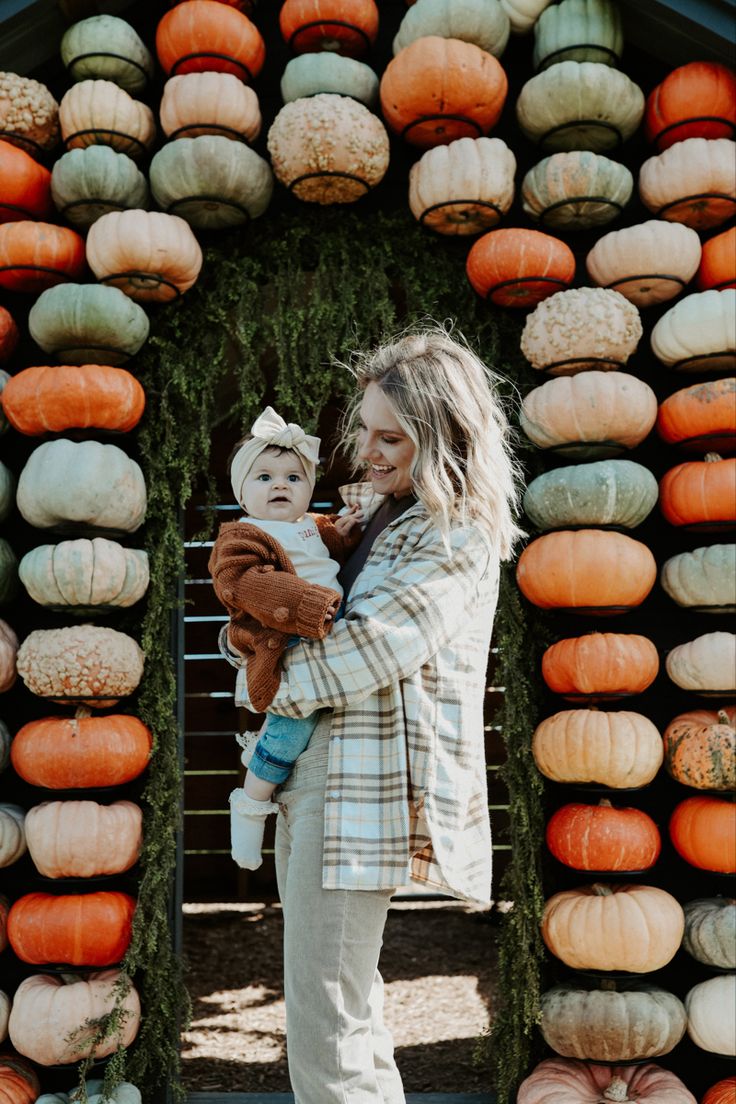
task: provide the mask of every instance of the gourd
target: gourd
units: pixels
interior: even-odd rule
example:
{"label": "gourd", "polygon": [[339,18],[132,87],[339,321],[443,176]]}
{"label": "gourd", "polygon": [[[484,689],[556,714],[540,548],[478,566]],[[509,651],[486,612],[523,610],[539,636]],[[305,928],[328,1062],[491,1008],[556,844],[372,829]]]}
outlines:
{"label": "gourd", "polygon": [[16,501],[21,514],[30,524],[40,528],[59,526],[71,528],[92,527],[110,531],[135,532],[143,522],[146,511],[146,491],[144,478],[139,465],[117,446],[93,441],[74,442],[66,439],[58,439],[40,444],[31,454],[19,477]]}
{"label": "gourd", "polygon": [[302,201],[324,204],[356,202],[383,179],[389,164],[389,138],[379,119],[362,104],[350,98],[325,93],[287,103],[278,113],[268,133],[267,144],[275,177]]}
{"label": "gourd", "polygon": [[157,204],[168,213],[175,213],[196,229],[217,229],[240,225],[260,216],[267,209],[273,190],[273,176],[269,163],[244,144],[219,135],[204,135],[196,138],[180,138],[164,146],[152,159],[149,172],[152,192]]}
{"label": "gourd", "polygon": [[599,1104],[603,1101],[620,1101],[627,1104],[697,1104],[696,1099],[675,1074],[654,1064],[611,1066],[555,1057],[543,1060],[519,1086],[516,1104]]}
{"label": "gourd", "polygon": [[320,93],[328,93],[352,97],[370,108],[378,101],[379,80],[374,71],[366,64],[355,59],[337,54],[323,51],[301,54],[287,62],[281,81],[280,89],[284,103]]}
{"label": "gourd", "polygon": [[542,936],[549,950],[573,969],[649,973],[666,965],[674,956],[680,945],[684,927],[683,908],[672,895],[657,887],[625,884],[605,885],[597,883],[555,894],[546,901],[541,923]]}
{"label": "gourd", "polygon": [[[647,813],[635,808],[613,807],[607,799],[603,799],[596,805],[571,803],[558,808],[547,822],[545,837],[548,848],[556,860],[573,869],[590,872],[639,872],[650,868],[656,863],[661,851],[661,839],[655,823]],[[620,1060],[624,1055],[578,1054],[570,1056]],[[636,1057],[654,1056],[650,1053],[636,1055]]]}
{"label": "gourd", "polygon": [[733,898],[715,897],[697,899],[684,903],[685,929],[683,939],[683,948],[699,962],[722,969],[736,969],[736,902]]}
{"label": "gourd", "polygon": [[510,33],[510,23],[508,15],[498,0],[465,0],[460,4],[453,0],[419,0],[405,13],[393,42],[393,55],[419,38],[432,35],[470,42],[498,58],[502,55],[507,45]]}
{"label": "gourd", "polygon": [[653,683],[659,671],[659,657],[655,644],[646,637],[636,634],[592,632],[581,636],[563,639],[549,646],[542,656],[542,676],[549,688],[567,699],[604,700],[641,693]]}
{"label": "gourd", "polygon": [[19,336],[19,331],[17,325],[9,311],[4,307],[0,306],[0,363],[4,363],[9,360],[18,344]]}
{"label": "gourd", "polygon": [[555,153],[543,159],[527,172],[522,183],[522,204],[524,212],[531,218],[540,221],[545,227],[561,230],[586,229],[606,224],[621,213],[630,200],[633,189],[633,176],[627,167],[589,149]]}
{"label": "gourd", "polygon": [[160,121],[163,132],[171,139],[214,134],[249,142],[254,141],[260,133],[262,121],[258,98],[254,91],[231,73],[205,71],[170,77],[165,83],[160,106]]}
{"label": "gourd", "polygon": [[730,138],[736,131],[736,75],[725,65],[716,62],[694,61],[674,69],[649,93],[646,104],[645,129],[646,139],[661,151],[679,142],[695,137],[707,139]]}
{"label": "gourd", "polygon": [[18,648],[18,639],[13,629],[4,620],[0,619],[0,693],[7,691],[12,687],[16,679],[16,659]]}
{"label": "gourd", "polygon": [[662,440],[688,450],[728,452],[736,450],[736,377],[699,383],[672,393],[660,404],[657,417],[656,430]]}
{"label": "gourd", "polygon": [[510,208],[514,195],[514,176],[516,161],[514,154],[500,138],[464,138],[427,150],[412,166],[409,173],[409,205],[413,215],[424,226],[444,235],[464,235],[478,233],[495,225]]}
{"label": "gourd", "polygon": [[736,613],[736,545],[716,544],[671,556],[662,566],[660,580],[663,590],[681,607],[701,612],[716,613]]}
{"label": "gourd", "polygon": [[103,612],[108,609],[129,607],[142,598],[149,585],[148,553],[141,549],[130,549],[104,538],[92,538],[39,546],[25,554],[19,568],[20,579],[32,599],[43,606],[80,613]]}
{"label": "gourd", "polygon": [[138,302],[168,302],[180,296],[196,283],[203,261],[201,249],[187,221],[174,215],[136,210],[106,213],[94,223],[89,232],[86,246],[88,263],[100,282],[117,287]]}
{"label": "gourd", "polygon": [[665,520],[675,526],[713,531],[732,527],[736,520],[736,458],[723,459],[716,453],[707,453],[703,461],[689,461],[668,470],[660,481],[660,507]]}
{"label": "gourd", "polygon": [[527,81],[523,86],[516,103],[516,118],[524,135],[547,151],[587,149],[599,154],[610,151],[631,137],[638,127],[644,112],[644,96],[639,86],[623,73],[599,62],[566,60],[553,64]]}
{"label": "gourd", "polygon": [[505,72],[495,57],[469,42],[429,35],[416,40],[399,52],[388,64],[381,78],[379,91],[383,114],[389,128],[408,142],[423,149],[448,143],[462,137],[476,138],[489,133],[499,120],[505,101],[508,84]]}
{"label": "gourd", "polygon": [[696,284],[699,290],[734,288],[736,284],[736,226],[722,232],[703,243],[700,266],[696,275]]}
{"label": "gourd", "polygon": [[125,370],[106,365],[84,365],[34,366],[23,370],[10,379],[2,394],[2,407],[11,425],[21,433],[33,436],[75,428],[94,428],[117,432],[128,432],[139,423],[145,404],[145,392],[135,377]]}
{"label": "gourd", "polygon": [[39,892],[28,893],[17,899],[11,907],[8,919],[8,936],[11,947],[21,961],[37,965],[60,963],[76,966],[109,966],[119,962],[129,946],[132,934],[132,920],[136,905],[135,900],[125,892],[101,891],[82,894],[56,895]]}
{"label": "gourd", "polygon": [[0,225],[0,287],[12,292],[30,293],[37,294],[57,284],[78,279],[85,271],[84,240],[72,229],[43,222],[21,220]]}
{"label": "gourd", "polygon": [[259,75],[265,60],[265,44],[259,31],[245,14],[225,4],[219,4],[215,9],[209,0],[186,0],[167,11],[158,23],[155,39],[157,56],[166,76],[212,71],[232,74],[245,83],[250,83]]}
{"label": "gourd", "polygon": [[733,973],[707,979],[693,986],[686,995],[684,1002],[688,1017],[687,1032],[694,1043],[703,1050],[732,1057],[736,1055],[736,974]]}
{"label": "gourd", "polygon": [[133,98],[121,87],[109,80],[83,80],[69,89],[61,100],[59,114],[62,136],[67,150],[98,144],[104,144],[135,159],[142,157],[154,142],[156,130],[153,114],[148,106]]}
{"label": "gourd", "polygon": [[129,801],[119,801],[107,806],[91,801],[66,800],[44,802],[31,808],[26,815],[26,831],[29,853],[39,873],[48,878],[91,877],[121,873],[131,868],[137,860],[142,842],[142,813],[140,807]]}
{"label": "gourd", "polygon": [[587,370],[579,374],[553,378],[528,393],[523,400],[520,413],[520,425],[527,437],[539,448],[551,450],[565,457],[584,460],[612,457],[635,447],[645,439],[655,422],[657,410],[657,400],[653,391],[646,383],[626,373]]}
{"label": "gourd", "polygon": [[677,715],[668,725],[663,735],[666,769],[675,780],[697,789],[730,791],[736,788],[736,707],[725,707],[717,711],[693,710]]}
{"label": "gourd", "polygon": [[695,639],[672,648],[666,659],[667,675],[681,688],[706,696],[716,696],[736,690],[736,634],[719,631],[703,634]]}
{"label": "gourd", "polygon": [[545,69],[551,64],[567,60],[599,63],[615,67],[620,61],[624,41],[621,17],[618,8],[609,0],[561,0],[561,2],[545,9],[540,15],[534,27],[534,46],[533,61],[535,69]]}
{"label": "gourd", "polygon": [[50,191],[51,174],[31,156],[18,147],[5,140],[0,140],[0,180],[2,180],[2,194],[0,198],[0,223],[28,219],[47,219],[52,212],[53,208]]}
{"label": "gourd", "polygon": [[571,375],[591,369],[612,370],[624,367],[635,350],[642,335],[642,327],[638,309],[616,290],[585,287],[556,292],[537,306],[527,317],[521,338],[521,350],[534,368],[555,375]]}
{"label": "gourd", "polygon": [[142,92],[153,76],[154,70],[153,58],[135,29],[123,19],[110,15],[103,14],[80,20],[67,29],[61,40],[60,47],[62,61],[73,81],[81,81],[87,79],[103,79],[112,81],[131,94]]}
{"label": "gourd", "polygon": [[25,827],[26,816],[25,811],[20,805],[9,803],[0,803],[0,867],[4,868],[13,864],[24,855],[27,849],[27,839]]}
{"label": "gourd", "polygon": [[698,231],[720,226],[736,212],[736,143],[725,138],[709,140],[704,138],[687,138],[661,153],[646,160],[641,166],[638,181],[639,196],[643,204],[659,218],[683,223]]}
{"label": "gourd", "polygon": [[531,31],[541,13],[553,0],[501,0],[501,5],[509,16],[511,32],[515,34],[525,34]]}
{"label": "gourd", "polygon": [[476,293],[499,306],[529,308],[546,299],[571,283],[575,275],[575,257],[568,245],[558,239],[535,230],[512,228],[491,231],[479,238],[470,249],[466,262],[466,274]]}
{"label": "gourd", "polygon": [[696,868],[727,874],[736,873],[736,804],[720,797],[699,795],[687,798],[676,806],[669,820],[669,832],[674,848],[685,861]]}
{"label": "gourd", "polygon": [[377,37],[379,22],[379,12],[375,0],[284,0],[279,13],[279,25],[283,39],[294,52],[299,54],[317,51],[335,52],[350,57],[360,56],[368,50]]}
{"label": "gourd", "polygon": [[58,105],[47,86],[33,79],[10,72],[0,73],[0,128],[6,140],[36,157],[53,148],[59,140]]}
{"label": "gourd", "polygon": [[93,716],[88,708],[79,707],[73,717],[53,716],[27,722],[16,734],[10,749],[11,760],[16,773],[31,785],[52,789],[78,789],[117,786],[137,778],[147,768],[152,748],[151,730],[137,717],[124,714]]}
{"label": "gourd", "polygon": [[634,528],[642,523],[654,507],[658,494],[657,480],[649,470],[634,462],[620,459],[613,459],[558,468],[545,472],[530,482],[525,493],[523,503],[526,514],[537,528],[543,530],[576,526],[612,526]]}
{"label": "gourd", "polygon": [[710,1087],[703,1098],[702,1104],[733,1104],[734,1095],[736,1092],[736,1075],[719,1081]]}
{"label": "gourd", "polygon": [[67,628],[33,630],[25,639],[18,650],[17,669],[31,693],[63,704],[69,700],[85,701],[95,708],[104,708],[115,705],[120,698],[134,692],[143,673],[144,654],[133,637],[119,631],[94,625],[85,624]]}
{"label": "gourd", "polygon": [[106,145],[92,145],[82,148],[74,148],[60,158],[54,165],[51,176],[51,192],[57,209],[70,221],[83,228],[88,228],[102,215],[112,210],[143,208],[148,205],[148,186],[144,176],[130,157]]}
{"label": "gourd", "polygon": [[657,220],[650,221],[609,233],[599,238],[586,257],[586,266],[588,273],[595,284],[616,290],[640,309],[669,300],[681,292],[697,271],[701,255],[700,239],[695,231],[681,224]]}
{"label": "gourd", "polygon": [[651,721],[641,714],[625,711],[604,712],[593,709],[576,709],[558,712],[542,721],[535,730],[532,741],[532,753],[538,770],[550,780],[565,783],[594,783],[622,789],[638,788],[647,785],[656,776],[663,759],[662,742],[658,731]]}
{"label": "gourd", "polygon": [[527,545],[519,559],[516,571],[517,584],[526,598],[535,605],[544,609],[565,609],[579,613],[619,613],[641,604],[649,593],[656,579],[656,564],[650,550],[646,545],[620,533],[591,529],[573,531],[564,530],[545,534]]}
{"label": "gourd", "polygon": [[31,338],[46,352],[56,355],[67,364],[85,364],[100,361],[109,365],[123,364],[138,352],[147,339],[149,331],[148,317],[142,308],[117,288],[98,285],[69,284],[50,289],[39,296],[29,312],[28,321]]}
{"label": "gourd", "polygon": [[665,366],[676,371],[697,372],[722,372],[733,373],[736,368],[736,288],[720,291],[711,290],[686,296],[662,315],[651,331],[650,340],[652,351]]}
{"label": "gourd", "polygon": [[38,1099],[41,1088],[40,1082],[33,1066],[23,1058],[13,1054],[0,1054],[0,1092],[2,1096],[3,1104],[33,1104]]}
{"label": "gourd", "polygon": [[110,970],[90,973],[85,980],[68,981],[60,976],[34,975],[23,980],[16,991],[9,1021],[10,1038],[17,1051],[43,1066],[71,1063],[85,1057],[101,1058],[130,1045],[137,1035],[141,1012],[139,994],[129,980],[113,1030],[105,1037],[96,1042],[101,1018],[107,1016],[116,1005],[121,981],[120,971]]}

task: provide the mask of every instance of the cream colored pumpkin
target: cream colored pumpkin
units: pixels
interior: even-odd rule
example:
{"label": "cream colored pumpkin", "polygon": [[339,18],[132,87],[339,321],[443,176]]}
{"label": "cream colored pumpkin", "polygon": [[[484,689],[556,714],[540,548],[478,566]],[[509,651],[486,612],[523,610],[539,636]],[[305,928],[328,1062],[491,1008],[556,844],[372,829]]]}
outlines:
{"label": "cream colored pumpkin", "polygon": [[663,589],[679,606],[697,611],[728,614],[736,612],[736,544],[715,544],[679,554],[667,560],[662,566],[660,580]]}
{"label": "cream colored pumpkin", "polygon": [[27,687],[34,694],[63,704],[69,700],[83,700],[96,708],[105,708],[116,704],[120,698],[134,692],[142,676],[144,655],[134,638],[114,629],[88,624],[57,629],[34,630],[25,638],[18,651],[17,668]]}
{"label": "cream colored pumpkin", "polygon": [[25,829],[26,811],[19,805],[8,803],[0,803],[0,867],[4,868],[13,864],[24,855],[27,849],[27,841]]}
{"label": "cream colored pumpkin", "polygon": [[683,689],[709,696],[733,692],[736,688],[736,634],[718,631],[704,634],[690,641],[674,647],[666,657],[666,671],[671,680]]}
{"label": "cream colored pumpkin", "polygon": [[624,366],[634,352],[642,335],[642,326],[637,308],[615,290],[582,287],[557,292],[537,305],[527,318],[521,337],[521,350],[535,369],[546,371],[553,375],[573,374],[590,369],[612,370]]}
{"label": "cream colored pumpkin", "polygon": [[611,0],[562,0],[542,12],[534,27],[534,49],[533,60],[535,69],[543,69],[556,62],[567,60],[578,62],[592,62],[615,66],[620,62],[624,41],[621,17],[618,9]]}
{"label": "cream colored pumpkin", "polygon": [[26,553],[19,565],[20,579],[32,599],[44,607],[129,607],[144,595],[149,583],[148,554],[143,550],[125,548],[116,542],[101,538],[62,541],[60,544],[39,546]]}
{"label": "cream colored pumpkin", "polygon": [[699,266],[701,253],[700,239],[694,230],[681,224],[657,220],[650,221],[608,233],[599,238],[586,257],[586,268],[593,282],[602,287],[613,288],[641,309],[675,297],[694,276]]}
{"label": "cream colored pumpkin", "polygon": [[62,136],[67,149],[99,144],[107,145],[135,159],[142,157],[153,143],[155,136],[155,122],[150,107],[130,97],[127,92],[109,80],[84,80],[74,85],[66,92],[59,106],[59,119]]}
{"label": "cream colored pumpkin", "polygon": [[254,141],[260,133],[262,121],[258,98],[253,89],[231,73],[207,71],[188,73],[171,77],[165,82],[160,108],[161,127],[168,138],[193,137],[208,134],[218,134],[238,140]]}
{"label": "cream colored pumpkin", "polygon": [[420,37],[433,35],[470,42],[496,57],[501,57],[506,47],[510,33],[510,19],[499,0],[444,0],[418,0],[404,15],[393,43],[394,55]]}
{"label": "cream colored pumpkin", "polygon": [[585,229],[606,223],[617,216],[629,202],[633,189],[633,176],[627,167],[589,149],[556,153],[542,160],[526,173],[522,185],[522,205],[526,214],[549,228],[564,230]]}
{"label": "cream colored pumpkin", "polygon": [[8,1024],[11,1006],[11,1001],[9,996],[4,992],[0,990],[0,1042],[3,1042],[8,1037]]}
{"label": "cream colored pumpkin", "polygon": [[690,1037],[697,1046],[706,1051],[736,1058],[736,972],[715,977],[712,977],[693,986],[686,995],[684,1003],[688,1016],[687,1032]]}
{"label": "cream colored pumpkin", "polygon": [[4,620],[0,619],[0,693],[7,691],[12,687],[16,679],[16,660],[18,648],[18,638],[13,629]]}
{"label": "cream colored pumpkin", "polygon": [[527,34],[532,30],[536,20],[553,0],[500,0],[501,5],[509,17],[511,34]]}
{"label": "cream colored pumpkin", "polygon": [[627,711],[603,711],[595,709],[562,710],[545,719],[537,726],[532,739],[532,752],[537,768],[546,777],[560,783],[595,783],[617,788],[636,788],[647,785],[656,775],[663,761],[663,746],[661,736],[652,722],[643,715]]}
{"label": "cream colored pumpkin", "polygon": [[689,295],[680,300],[661,317],[651,331],[650,342],[653,353],[666,367],[689,372],[733,372],[736,368],[736,288],[720,290],[713,289]]}
{"label": "cream colored pumpkin", "polygon": [[203,260],[201,248],[188,223],[176,215],[138,210],[106,213],[91,226],[87,239],[86,250],[88,264],[100,282],[117,287],[134,300],[140,302],[168,302],[178,297],[192,287],[199,275]]}
{"label": "cream colored pumpkin", "polygon": [[139,806],[129,801],[118,801],[106,806],[92,801],[65,800],[45,802],[31,808],[26,816],[26,829],[29,853],[39,873],[48,878],[87,878],[121,873],[131,868],[137,860],[142,843],[142,813]]}
{"label": "cream colored pumpkin", "polygon": [[422,225],[445,235],[464,235],[480,233],[497,224],[513,203],[516,162],[514,154],[501,139],[485,137],[474,139],[466,137],[428,150],[412,165],[409,175],[409,206],[414,216]]}
{"label": "cream colored pumpkin", "polygon": [[736,142],[726,139],[688,138],[669,147],[660,154],[651,157],[642,164],[639,175],[638,188],[642,203],[659,218],[683,223],[697,230],[705,230],[722,224],[736,212]]}

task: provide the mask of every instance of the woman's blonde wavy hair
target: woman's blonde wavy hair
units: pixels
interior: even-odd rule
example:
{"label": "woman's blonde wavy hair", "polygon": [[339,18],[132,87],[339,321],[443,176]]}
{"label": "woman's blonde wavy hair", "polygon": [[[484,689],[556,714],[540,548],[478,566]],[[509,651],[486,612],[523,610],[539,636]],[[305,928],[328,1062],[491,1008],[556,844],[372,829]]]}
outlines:
{"label": "woman's blonde wavy hair", "polygon": [[343,416],[340,428],[341,444],[358,469],[358,424],[362,393],[371,381],[379,386],[390,403],[403,430],[414,444],[416,452],[411,471],[413,490],[445,538],[452,524],[471,522],[482,527],[502,559],[510,559],[515,541],[524,534],[517,524],[522,474],[511,450],[511,430],[495,386],[499,378],[478,357],[460,335],[452,336],[444,327],[434,324],[405,332],[365,353],[356,353],[349,367],[359,387]]}

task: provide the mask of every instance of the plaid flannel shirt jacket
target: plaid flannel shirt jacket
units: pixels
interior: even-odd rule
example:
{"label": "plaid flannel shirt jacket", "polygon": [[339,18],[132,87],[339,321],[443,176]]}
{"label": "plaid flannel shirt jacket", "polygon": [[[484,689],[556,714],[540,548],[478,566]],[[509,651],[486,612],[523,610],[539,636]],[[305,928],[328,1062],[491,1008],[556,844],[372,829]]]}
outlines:
{"label": "plaid flannel shirt jacket", "polygon": [[[387,526],[377,538],[351,590],[345,615],[325,639],[296,644],[284,655],[284,674],[269,711],[299,718],[321,708],[332,709],[325,805],[323,885],[325,889],[387,889],[404,884],[408,878],[460,899],[482,904],[490,903],[491,845],[485,764],[483,711],[488,654],[499,583],[499,560],[487,537],[474,526],[454,527],[447,545],[419,502]],[[340,489],[346,503],[361,502],[367,517],[381,502],[367,484],[355,484]],[[235,704],[249,707],[244,669],[238,669]],[[222,653],[237,668],[239,659],[228,649],[225,629],[219,636]]]}

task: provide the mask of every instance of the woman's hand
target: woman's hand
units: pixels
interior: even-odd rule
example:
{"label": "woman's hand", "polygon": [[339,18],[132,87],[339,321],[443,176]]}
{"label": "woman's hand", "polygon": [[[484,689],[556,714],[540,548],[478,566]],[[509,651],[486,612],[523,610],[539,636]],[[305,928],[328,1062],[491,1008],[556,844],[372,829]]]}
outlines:
{"label": "woman's hand", "polygon": [[344,537],[348,536],[355,526],[361,523],[363,519],[363,511],[356,503],[348,508],[347,512],[343,513],[335,520],[334,524],[335,528],[340,535]]}

